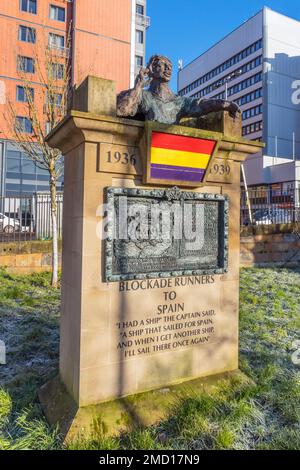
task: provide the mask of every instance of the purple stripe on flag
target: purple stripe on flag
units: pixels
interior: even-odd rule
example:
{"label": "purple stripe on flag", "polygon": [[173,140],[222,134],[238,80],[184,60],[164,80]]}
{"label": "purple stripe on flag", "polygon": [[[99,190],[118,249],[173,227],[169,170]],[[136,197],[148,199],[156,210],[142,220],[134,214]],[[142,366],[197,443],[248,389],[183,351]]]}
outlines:
{"label": "purple stripe on flag", "polygon": [[177,170],[182,171],[186,171],[197,172],[201,174],[205,171],[205,168],[194,168],[181,166],[169,165],[165,164],[161,164],[151,163],[151,168],[164,169]]}
{"label": "purple stripe on flag", "polygon": [[151,164],[151,177],[155,179],[176,180],[181,181],[202,182],[205,170],[193,169],[190,168],[186,170],[180,167],[175,168],[177,167],[161,168],[154,167]]}

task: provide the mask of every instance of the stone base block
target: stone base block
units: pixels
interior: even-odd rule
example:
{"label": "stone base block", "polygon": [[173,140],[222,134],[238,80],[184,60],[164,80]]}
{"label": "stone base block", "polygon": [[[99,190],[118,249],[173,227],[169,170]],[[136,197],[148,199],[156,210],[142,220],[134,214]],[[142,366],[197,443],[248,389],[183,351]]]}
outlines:
{"label": "stone base block", "polygon": [[39,389],[39,397],[45,416],[51,425],[58,425],[65,442],[71,441],[78,438],[87,438],[100,429],[109,436],[115,436],[122,432],[127,432],[136,429],[142,429],[156,424],[169,417],[173,406],[180,399],[195,397],[198,393],[211,390],[223,380],[229,383],[236,382],[253,383],[247,376],[240,371],[235,371],[202,378],[159,389],[130,396],[112,401],[84,407],[78,407],[66,390],[59,377],[54,378]]}

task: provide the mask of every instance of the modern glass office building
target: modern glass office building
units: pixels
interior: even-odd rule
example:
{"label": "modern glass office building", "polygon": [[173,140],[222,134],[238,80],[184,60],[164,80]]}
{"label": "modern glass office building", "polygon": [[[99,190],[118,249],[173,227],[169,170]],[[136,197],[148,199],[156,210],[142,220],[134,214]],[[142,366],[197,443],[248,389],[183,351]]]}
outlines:
{"label": "modern glass office building", "polygon": [[[282,183],[287,182],[291,175],[288,163],[295,167],[294,162],[300,159],[300,100],[294,101],[295,89],[300,87],[300,22],[265,7],[260,11],[178,72],[178,92],[182,95],[204,98],[218,98],[227,99],[237,102],[242,109],[243,125],[242,133],[245,138],[253,140],[262,140],[267,145],[263,152],[250,158],[245,165],[248,182],[253,185],[279,183],[271,178],[280,178]],[[270,166],[284,164],[279,171],[271,171]],[[299,184],[295,173],[293,178],[295,184]]]}
{"label": "modern glass office building", "polygon": [[[20,149],[17,145],[10,141],[7,141],[2,143],[5,154],[5,163],[3,157],[3,170],[2,187],[3,195],[10,196],[29,195],[36,192],[49,190],[49,173],[45,170],[38,168]],[[61,177],[58,182],[58,190],[63,190],[63,177]]]}

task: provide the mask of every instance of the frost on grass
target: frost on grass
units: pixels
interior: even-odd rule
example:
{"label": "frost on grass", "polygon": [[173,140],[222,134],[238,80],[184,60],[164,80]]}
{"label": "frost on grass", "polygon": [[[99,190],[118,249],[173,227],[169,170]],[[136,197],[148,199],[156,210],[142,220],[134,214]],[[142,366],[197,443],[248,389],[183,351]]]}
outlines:
{"label": "frost on grass", "polygon": [[[170,417],[159,425],[114,437],[108,437],[101,426],[91,439],[76,441],[69,445],[70,449],[268,449],[300,449],[300,368],[291,360],[293,343],[300,338],[300,270],[275,269],[244,269],[241,273],[240,306],[240,368],[252,379],[244,381],[240,376],[224,380],[212,389],[179,400],[170,411]],[[0,369],[0,448],[29,449],[47,449],[59,446],[57,430],[48,428],[35,395],[37,388],[56,372],[58,359],[58,328],[59,292],[50,288],[48,275],[20,277],[11,277],[3,271],[0,275],[0,330],[8,349],[8,364]]]}
{"label": "frost on grass", "polygon": [[0,269],[0,339],[4,341],[6,346],[7,364],[0,366],[0,449],[13,448],[25,449],[30,448],[37,448],[41,449],[54,447],[56,441],[53,434],[42,417],[41,409],[37,401],[37,390],[44,382],[57,373],[58,359],[58,330],[60,299],[60,292],[50,287],[50,274],[35,274],[28,276],[12,276]]}

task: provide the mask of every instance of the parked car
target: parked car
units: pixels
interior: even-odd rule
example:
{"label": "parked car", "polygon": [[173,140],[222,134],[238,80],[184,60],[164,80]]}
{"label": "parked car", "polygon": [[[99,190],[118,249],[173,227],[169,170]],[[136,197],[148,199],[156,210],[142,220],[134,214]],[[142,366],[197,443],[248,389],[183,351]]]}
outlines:
{"label": "parked car", "polygon": [[5,233],[10,233],[19,232],[21,229],[22,231],[21,226],[19,220],[18,220],[14,218],[8,217],[5,215],[1,213],[0,214],[0,231],[4,232]]}
{"label": "parked car", "polygon": [[269,209],[265,209],[257,210],[254,215],[255,225],[266,225],[286,223],[292,223],[294,220],[293,211],[292,209],[273,208]]}

